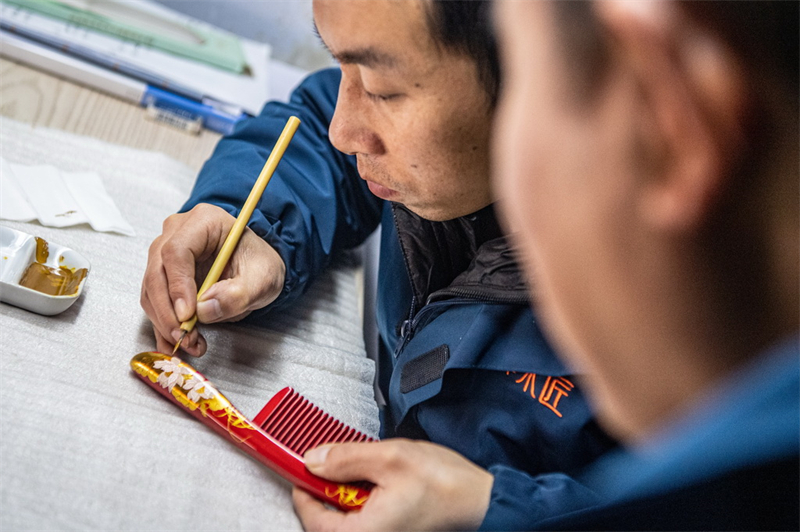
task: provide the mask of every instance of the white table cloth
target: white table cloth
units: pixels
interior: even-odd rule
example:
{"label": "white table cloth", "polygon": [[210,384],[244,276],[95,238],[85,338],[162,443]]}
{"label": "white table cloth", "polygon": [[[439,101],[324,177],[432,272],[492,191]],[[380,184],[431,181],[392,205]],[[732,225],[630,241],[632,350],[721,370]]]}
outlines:
{"label": "white table cloth", "polygon": [[[0,222],[79,251],[93,264],[81,298],[63,314],[47,317],[0,303],[0,530],[300,530],[300,525],[292,509],[289,484],[156,393],[136,377],[128,366],[132,355],[155,348],[151,327],[139,305],[140,285],[150,241],[160,233],[163,218],[176,211],[188,195],[195,176],[189,168],[161,154],[125,148],[55,130],[36,128],[0,117],[0,152],[8,161],[26,164],[51,164],[67,171],[94,171],[100,174],[110,195],[136,231],[136,237],[96,232],[87,226],[56,229],[34,223]],[[356,286],[358,266],[353,259],[343,261],[317,282],[298,304],[271,316],[266,328],[232,324],[202,327],[211,347],[205,358],[186,360],[203,373],[247,416],[252,418],[275,392],[288,385],[342,421],[372,436],[378,432],[377,408],[373,399],[373,362],[365,357]]]}

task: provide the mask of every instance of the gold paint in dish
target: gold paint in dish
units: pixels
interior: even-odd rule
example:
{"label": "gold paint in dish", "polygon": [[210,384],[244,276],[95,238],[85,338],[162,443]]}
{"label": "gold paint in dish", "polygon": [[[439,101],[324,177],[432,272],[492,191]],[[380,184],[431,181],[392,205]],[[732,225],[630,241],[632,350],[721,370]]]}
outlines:
{"label": "gold paint in dish", "polygon": [[30,264],[23,274],[19,285],[28,288],[53,296],[72,295],[77,293],[81,282],[88,273],[86,268],[77,269],[61,266],[53,268],[44,264],[49,256],[48,243],[40,237],[36,237],[36,262]]}

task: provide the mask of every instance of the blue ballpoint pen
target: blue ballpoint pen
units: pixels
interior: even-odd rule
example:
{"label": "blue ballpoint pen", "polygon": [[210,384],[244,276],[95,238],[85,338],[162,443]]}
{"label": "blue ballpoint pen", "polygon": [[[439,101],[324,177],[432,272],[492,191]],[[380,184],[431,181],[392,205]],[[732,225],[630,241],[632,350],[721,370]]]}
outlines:
{"label": "blue ballpoint pen", "polygon": [[213,107],[200,102],[193,101],[180,95],[166,91],[157,87],[148,86],[142,99],[141,104],[148,108],[153,107],[174,112],[186,113],[190,116],[196,117],[201,119],[205,128],[225,134],[232,133],[236,123],[246,117],[246,114],[233,115],[220,111]]}

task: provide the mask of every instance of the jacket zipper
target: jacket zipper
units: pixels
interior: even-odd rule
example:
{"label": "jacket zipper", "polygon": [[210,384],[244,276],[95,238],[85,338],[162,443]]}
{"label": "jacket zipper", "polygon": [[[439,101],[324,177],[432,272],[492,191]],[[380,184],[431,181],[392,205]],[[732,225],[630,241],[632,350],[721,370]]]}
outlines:
{"label": "jacket zipper", "polygon": [[[428,313],[440,306],[445,305],[472,304],[475,300],[472,298],[454,298],[445,300],[432,302],[423,306],[417,314],[409,317],[409,319],[404,320],[401,326],[400,339],[394,352],[394,357],[397,358],[410,340],[414,337],[414,333],[421,320]],[[489,298],[485,301],[491,301]]]}
{"label": "jacket zipper", "polygon": [[516,304],[527,304],[530,300],[526,292],[519,293],[517,292],[512,293],[507,296],[489,295],[482,291],[456,287],[449,287],[440,290],[433,293],[427,298],[426,305],[443,300],[442,297],[452,296],[484,302]]}

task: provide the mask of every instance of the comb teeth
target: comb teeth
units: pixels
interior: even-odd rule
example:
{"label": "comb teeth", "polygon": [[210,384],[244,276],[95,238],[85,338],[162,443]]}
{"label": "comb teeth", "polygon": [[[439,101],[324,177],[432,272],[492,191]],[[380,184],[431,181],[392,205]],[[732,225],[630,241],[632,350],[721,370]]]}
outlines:
{"label": "comb teeth", "polygon": [[[306,399],[294,390],[288,389],[286,393],[273,408],[270,412],[262,412],[257,416],[260,427],[268,434],[295,453],[302,457],[305,452],[310,449],[326,443],[339,443],[373,441],[373,439],[337,420]],[[266,411],[270,406],[271,402],[265,407]]]}

